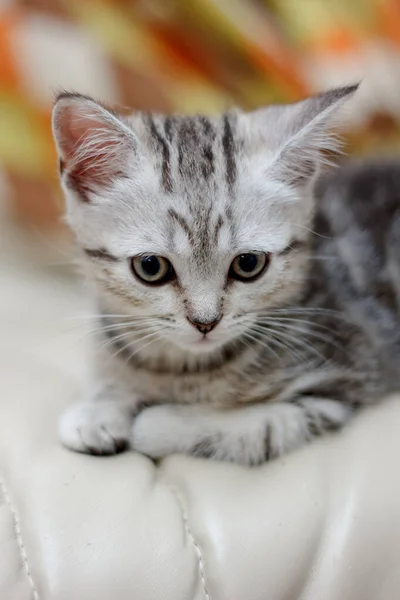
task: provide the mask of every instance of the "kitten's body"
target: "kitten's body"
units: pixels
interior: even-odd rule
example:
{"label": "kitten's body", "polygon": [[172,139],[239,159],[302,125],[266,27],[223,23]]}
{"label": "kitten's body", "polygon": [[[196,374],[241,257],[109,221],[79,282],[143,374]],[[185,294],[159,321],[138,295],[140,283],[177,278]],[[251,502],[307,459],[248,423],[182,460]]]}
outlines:
{"label": "kitten's body", "polygon": [[[70,410],[62,420],[61,433],[64,443],[76,450],[109,453],[129,444],[154,458],[178,451],[253,464],[283,453],[328,430],[342,426],[358,406],[377,401],[385,390],[396,385],[395,369],[386,377],[384,349],[397,348],[396,283],[398,262],[384,257],[382,239],[373,220],[368,234],[358,220],[357,197],[348,191],[363,174],[344,174],[326,186],[316,209],[312,191],[320,148],[332,148],[328,137],[321,141],[332,107],[354,90],[340,90],[285,109],[274,107],[272,115],[229,115],[217,119],[136,115],[129,121],[120,120],[89,100],[69,95],[61,97],[54,120],[69,206],[69,219],[87,256],[87,267],[101,317],[94,352],[94,380],[88,392],[88,402]],[[129,268],[129,258],[146,254],[168,257],[177,276],[161,288],[136,282]],[[233,257],[247,251],[267,252],[271,262],[265,274],[251,282],[236,281],[228,276]],[[378,297],[380,292],[373,281],[384,285],[391,303],[386,312]],[[383,216],[398,205],[390,198],[374,207]],[[396,219],[387,217],[385,224],[394,236]],[[375,310],[378,318],[369,323],[367,312]],[[200,334],[198,329],[211,323],[212,331]]]}

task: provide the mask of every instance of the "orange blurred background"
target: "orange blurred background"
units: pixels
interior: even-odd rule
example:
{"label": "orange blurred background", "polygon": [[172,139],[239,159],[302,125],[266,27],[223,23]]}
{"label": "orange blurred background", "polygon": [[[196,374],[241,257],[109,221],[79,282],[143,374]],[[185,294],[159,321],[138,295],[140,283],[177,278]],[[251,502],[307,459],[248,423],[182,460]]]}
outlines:
{"label": "orange blurred background", "polygon": [[0,142],[1,202],[7,204],[7,216],[23,227],[57,231],[62,203],[57,180],[57,163],[51,136],[50,117],[54,92],[61,88],[87,93],[112,105],[159,111],[212,112],[236,105],[249,108],[272,102],[291,101],[332,86],[362,80],[362,86],[345,128],[351,152],[390,152],[400,147],[400,0],[13,0],[3,0],[0,4]]}

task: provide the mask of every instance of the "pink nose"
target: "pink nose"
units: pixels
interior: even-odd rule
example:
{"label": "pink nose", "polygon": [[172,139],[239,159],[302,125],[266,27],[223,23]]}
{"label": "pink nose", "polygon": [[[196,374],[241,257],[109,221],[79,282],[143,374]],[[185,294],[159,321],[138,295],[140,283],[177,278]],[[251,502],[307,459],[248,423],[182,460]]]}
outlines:
{"label": "pink nose", "polygon": [[193,320],[188,317],[188,321],[201,333],[205,335],[209,333],[218,323],[219,319],[215,320],[211,322],[201,322],[194,320]]}

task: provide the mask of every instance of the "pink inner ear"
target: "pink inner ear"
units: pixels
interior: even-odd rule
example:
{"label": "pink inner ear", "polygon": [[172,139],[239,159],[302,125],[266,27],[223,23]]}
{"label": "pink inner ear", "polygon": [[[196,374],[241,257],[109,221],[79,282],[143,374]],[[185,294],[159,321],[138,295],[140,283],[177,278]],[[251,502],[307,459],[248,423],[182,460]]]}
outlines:
{"label": "pink inner ear", "polygon": [[60,153],[62,169],[71,184],[80,191],[90,191],[99,186],[104,186],[124,174],[122,169],[126,162],[127,152],[131,144],[123,125],[119,123],[117,118],[107,111],[90,100],[66,99],[60,100],[56,106],[54,116],[54,130]]}

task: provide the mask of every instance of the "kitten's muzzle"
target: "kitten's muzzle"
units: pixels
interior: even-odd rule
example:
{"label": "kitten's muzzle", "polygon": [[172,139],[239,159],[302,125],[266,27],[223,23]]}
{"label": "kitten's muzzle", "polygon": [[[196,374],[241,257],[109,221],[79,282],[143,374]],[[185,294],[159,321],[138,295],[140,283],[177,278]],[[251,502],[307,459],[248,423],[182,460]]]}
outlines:
{"label": "kitten's muzzle", "polygon": [[187,317],[187,319],[191,325],[195,327],[199,332],[205,335],[209,333],[212,329],[214,329],[221,319],[221,317],[209,322],[201,322]]}

